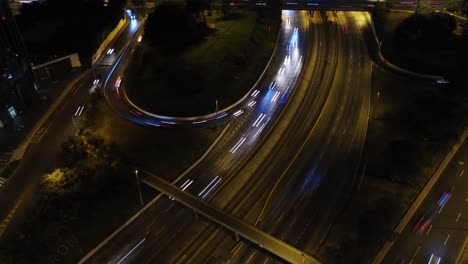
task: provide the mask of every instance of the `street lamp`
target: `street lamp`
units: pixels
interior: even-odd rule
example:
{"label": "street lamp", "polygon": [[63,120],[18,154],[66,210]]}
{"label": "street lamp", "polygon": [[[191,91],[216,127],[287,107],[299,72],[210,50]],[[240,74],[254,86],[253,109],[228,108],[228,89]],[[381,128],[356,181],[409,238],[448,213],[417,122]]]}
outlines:
{"label": "street lamp", "polygon": [[139,172],[138,169],[135,169],[135,175],[137,183],[137,185],[139,196],[140,202],[143,207],[143,200],[141,192],[139,183],[138,172]]}

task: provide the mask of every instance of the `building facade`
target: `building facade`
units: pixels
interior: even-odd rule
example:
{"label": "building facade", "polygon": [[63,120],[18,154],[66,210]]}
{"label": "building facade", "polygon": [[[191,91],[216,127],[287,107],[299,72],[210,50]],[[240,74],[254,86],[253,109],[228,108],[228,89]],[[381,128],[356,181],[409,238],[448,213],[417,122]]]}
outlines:
{"label": "building facade", "polygon": [[20,33],[10,8],[8,0],[0,0],[0,128],[4,127],[7,125],[30,105],[36,97],[36,87],[27,52]]}

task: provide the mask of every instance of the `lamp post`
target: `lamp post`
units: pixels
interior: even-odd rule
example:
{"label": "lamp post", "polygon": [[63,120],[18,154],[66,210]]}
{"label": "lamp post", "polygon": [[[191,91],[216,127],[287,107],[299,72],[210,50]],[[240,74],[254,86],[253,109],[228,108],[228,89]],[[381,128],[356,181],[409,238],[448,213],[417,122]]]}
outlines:
{"label": "lamp post", "polygon": [[135,175],[137,183],[137,185],[139,196],[140,202],[143,207],[143,200],[141,192],[139,183],[138,172],[139,172],[138,169],[135,169]]}

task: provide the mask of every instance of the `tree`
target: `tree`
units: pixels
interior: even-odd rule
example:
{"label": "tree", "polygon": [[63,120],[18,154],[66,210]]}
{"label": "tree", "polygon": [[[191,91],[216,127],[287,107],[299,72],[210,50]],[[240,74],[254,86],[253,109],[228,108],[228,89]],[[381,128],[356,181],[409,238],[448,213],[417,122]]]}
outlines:
{"label": "tree", "polygon": [[48,174],[44,174],[41,184],[41,191],[42,195],[48,199],[55,197],[62,196],[75,193],[79,189],[80,185],[80,175],[76,169],[60,168]]}
{"label": "tree", "polygon": [[173,2],[162,2],[154,12],[149,15],[145,27],[145,38],[149,43],[152,46],[158,47],[166,51],[178,51],[201,39],[202,33],[199,26],[183,5]]}
{"label": "tree", "polygon": [[456,26],[456,19],[453,17],[447,14],[437,12],[433,12],[429,14],[425,14],[417,13],[407,18],[400,23],[395,30],[395,38],[396,44],[402,48],[417,48],[438,47],[439,45],[443,45],[450,40],[452,33]]}
{"label": "tree", "polygon": [[202,17],[204,24],[206,24],[206,18],[204,12],[206,10],[210,9],[211,1],[212,0],[185,0],[187,10],[191,13],[196,17]]}

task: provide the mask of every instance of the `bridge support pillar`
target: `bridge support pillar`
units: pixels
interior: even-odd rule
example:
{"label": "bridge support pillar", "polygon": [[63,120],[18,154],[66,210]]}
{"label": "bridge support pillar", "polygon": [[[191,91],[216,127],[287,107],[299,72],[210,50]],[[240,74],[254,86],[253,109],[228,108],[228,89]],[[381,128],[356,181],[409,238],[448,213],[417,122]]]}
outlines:
{"label": "bridge support pillar", "polygon": [[235,233],[236,241],[237,242],[239,242],[240,239],[238,233]]}

